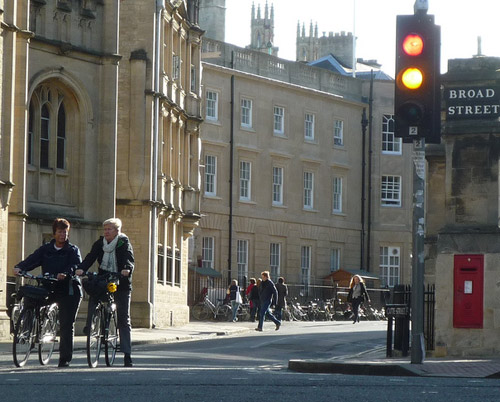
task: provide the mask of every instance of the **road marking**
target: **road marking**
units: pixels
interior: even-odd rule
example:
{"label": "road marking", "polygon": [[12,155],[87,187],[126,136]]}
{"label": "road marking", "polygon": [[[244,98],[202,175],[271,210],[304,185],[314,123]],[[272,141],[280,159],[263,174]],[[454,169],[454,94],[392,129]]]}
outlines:
{"label": "road marking", "polygon": [[19,379],[7,379],[4,381],[11,382],[16,382],[21,380]]}

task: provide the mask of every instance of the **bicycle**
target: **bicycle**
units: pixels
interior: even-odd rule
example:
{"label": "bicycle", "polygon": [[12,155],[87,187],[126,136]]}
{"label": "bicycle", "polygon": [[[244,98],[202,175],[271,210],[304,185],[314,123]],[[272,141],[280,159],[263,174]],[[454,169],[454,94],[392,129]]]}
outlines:
{"label": "bicycle", "polygon": [[229,321],[232,315],[231,307],[227,304],[223,304],[223,300],[218,300],[217,306],[209,300],[208,296],[205,296],[204,301],[198,304],[191,307],[191,313],[192,317],[196,320],[205,320],[211,317],[212,319],[216,320],[224,320]]}
{"label": "bicycle", "polygon": [[46,275],[35,276],[21,270],[18,275],[30,279],[36,280],[38,286],[24,285],[19,288],[16,294],[16,298],[20,301],[18,308],[18,317],[15,325],[12,350],[14,363],[17,367],[23,367],[28,360],[33,348],[38,344],[38,357],[41,365],[47,365],[51,359],[55,346],[58,322],[58,307],[56,303],[52,302],[53,286],[57,279]]}
{"label": "bicycle", "polygon": [[112,272],[104,274],[98,275],[94,273],[87,274],[88,280],[83,282],[83,287],[90,297],[96,299],[96,304],[93,310],[88,312],[90,319],[88,322],[91,324],[87,327],[87,340],[86,344],[87,360],[89,367],[93,368],[97,367],[100,355],[102,345],[104,345],[105,357],[105,362],[108,367],[113,365],[119,345],[118,343],[119,339],[117,324],[116,305],[114,299],[114,293],[116,292],[121,274]]}

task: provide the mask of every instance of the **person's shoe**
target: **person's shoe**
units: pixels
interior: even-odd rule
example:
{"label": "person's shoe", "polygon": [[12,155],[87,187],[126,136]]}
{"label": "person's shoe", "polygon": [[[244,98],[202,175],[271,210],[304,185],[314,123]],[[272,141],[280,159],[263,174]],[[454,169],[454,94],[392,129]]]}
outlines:
{"label": "person's shoe", "polygon": [[124,367],[133,367],[132,359],[130,354],[125,354],[124,359]]}
{"label": "person's shoe", "polygon": [[58,364],[58,367],[69,367],[69,365],[70,365],[68,361],[64,360],[60,360]]}
{"label": "person's shoe", "polygon": [[276,326],[275,330],[278,331],[280,328],[281,324],[276,324]]}
{"label": "person's shoe", "polygon": [[258,327],[254,329],[257,331],[262,332],[263,330],[264,329]]}

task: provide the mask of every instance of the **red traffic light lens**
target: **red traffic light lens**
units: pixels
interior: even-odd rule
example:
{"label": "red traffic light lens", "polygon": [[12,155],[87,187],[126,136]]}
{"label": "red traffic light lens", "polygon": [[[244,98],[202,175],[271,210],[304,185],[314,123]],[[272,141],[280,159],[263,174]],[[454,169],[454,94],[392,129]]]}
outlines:
{"label": "red traffic light lens", "polygon": [[412,56],[418,56],[422,54],[424,46],[424,42],[421,36],[417,34],[408,34],[404,39],[402,44],[403,50],[407,55]]}

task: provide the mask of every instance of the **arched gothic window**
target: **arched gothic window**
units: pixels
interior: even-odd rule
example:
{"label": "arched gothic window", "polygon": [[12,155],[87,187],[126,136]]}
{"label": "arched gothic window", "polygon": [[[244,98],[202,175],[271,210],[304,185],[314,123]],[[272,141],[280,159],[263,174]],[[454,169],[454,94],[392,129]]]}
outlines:
{"label": "arched gothic window", "polygon": [[61,205],[74,205],[78,191],[73,187],[77,185],[77,179],[70,173],[75,173],[78,169],[75,154],[79,148],[79,121],[78,106],[72,92],[55,80],[49,80],[38,86],[33,92],[29,105],[26,160],[27,164],[27,181],[30,200]]}

